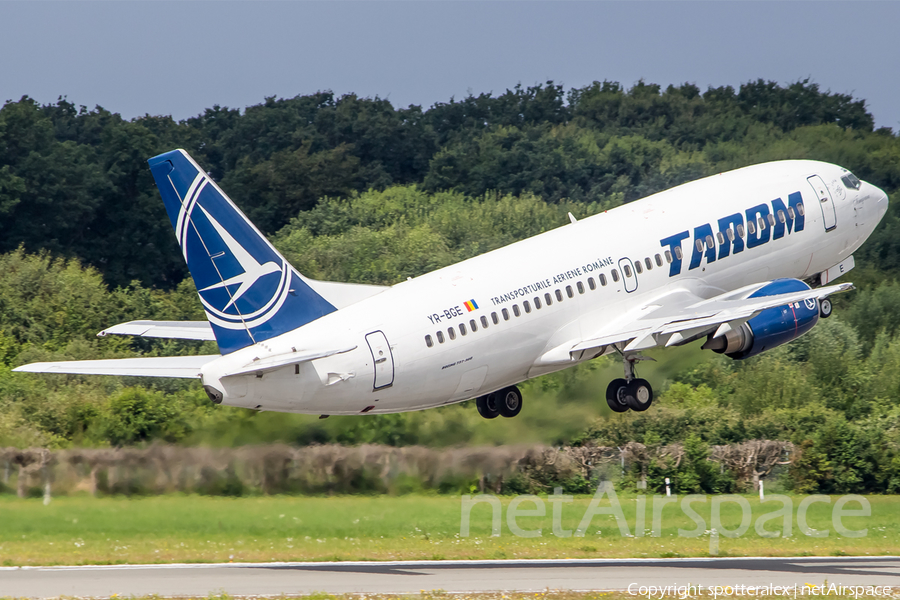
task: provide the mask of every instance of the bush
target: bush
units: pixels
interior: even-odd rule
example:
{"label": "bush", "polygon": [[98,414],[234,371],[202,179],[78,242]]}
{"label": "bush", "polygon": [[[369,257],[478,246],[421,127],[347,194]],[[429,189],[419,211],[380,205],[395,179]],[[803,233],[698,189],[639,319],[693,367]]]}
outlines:
{"label": "bush", "polygon": [[183,439],[189,432],[190,428],[180,407],[164,394],[140,388],[126,388],[110,398],[99,420],[101,435],[114,445],[131,445],[156,439],[172,442]]}

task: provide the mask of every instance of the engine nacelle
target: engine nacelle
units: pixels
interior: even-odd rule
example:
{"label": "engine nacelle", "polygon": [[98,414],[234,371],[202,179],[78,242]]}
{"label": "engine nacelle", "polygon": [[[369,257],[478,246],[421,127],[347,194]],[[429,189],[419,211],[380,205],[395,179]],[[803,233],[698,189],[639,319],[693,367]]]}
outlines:
{"label": "engine nacelle", "polygon": [[[819,304],[815,299],[806,300],[764,310],[760,314],[738,327],[717,338],[710,337],[702,348],[725,354],[734,359],[745,359],[793,340],[810,330],[819,320]],[[753,298],[783,294],[811,289],[806,283],[795,279],[778,279],[763,287],[749,297]]]}

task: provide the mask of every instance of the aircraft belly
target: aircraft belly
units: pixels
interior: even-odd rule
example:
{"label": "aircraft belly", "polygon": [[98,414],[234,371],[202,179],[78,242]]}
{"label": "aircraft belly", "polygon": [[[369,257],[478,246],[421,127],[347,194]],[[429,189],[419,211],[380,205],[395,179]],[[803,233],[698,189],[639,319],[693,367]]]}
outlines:
{"label": "aircraft belly", "polygon": [[376,412],[402,410],[418,410],[463,401],[526,379],[528,368],[545,343],[540,336],[522,331],[520,326],[463,344],[448,345],[431,354],[424,351],[422,357],[405,363],[397,372],[396,398],[379,406]]}
{"label": "aircraft belly", "polygon": [[460,382],[451,399],[467,399],[478,395],[485,381],[488,371],[488,365],[482,366],[465,371],[460,378]]}

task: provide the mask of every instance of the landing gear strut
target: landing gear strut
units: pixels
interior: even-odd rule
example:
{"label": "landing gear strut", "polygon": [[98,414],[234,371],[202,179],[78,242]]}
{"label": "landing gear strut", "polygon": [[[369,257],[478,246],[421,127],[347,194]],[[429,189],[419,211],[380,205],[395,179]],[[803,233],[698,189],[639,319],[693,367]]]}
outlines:
{"label": "landing gear strut", "polygon": [[487,419],[491,419],[501,416],[508,418],[516,417],[522,409],[522,394],[516,386],[511,386],[501,390],[476,398],[476,406],[478,411],[481,416]]}
{"label": "landing gear strut", "polygon": [[653,393],[651,385],[646,380],[635,377],[634,364],[642,360],[654,360],[637,354],[625,354],[623,360],[625,378],[614,379],[609,385],[606,392],[606,398],[609,408],[615,412],[624,412],[629,409],[640,412],[646,410],[652,405]]}

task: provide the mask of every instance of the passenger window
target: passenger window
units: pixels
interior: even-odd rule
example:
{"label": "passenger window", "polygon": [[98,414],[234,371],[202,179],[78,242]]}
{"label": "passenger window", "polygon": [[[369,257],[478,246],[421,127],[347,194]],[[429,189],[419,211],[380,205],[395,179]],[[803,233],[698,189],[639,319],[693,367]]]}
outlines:
{"label": "passenger window", "polygon": [[434,345],[431,335],[426,335],[425,338],[426,346],[430,348]]}
{"label": "passenger window", "polygon": [[530,313],[531,311],[531,307],[528,301],[526,300],[524,301],[523,302],[523,306],[525,313]]}
{"label": "passenger window", "polygon": [[701,239],[697,239],[695,243],[698,252],[702,252],[703,250],[703,242]]}
{"label": "passenger window", "polygon": [[759,228],[760,232],[766,228],[766,223],[765,219],[761,216],[759,216],[757,221]]}
{"label": "passenger window", "polygon": [[796,209],[800,216],[805,216],[805,208],[803,204],[798,204]]}
{"label": "passenger window", "polygon": [[466,327],[464,323],[461,323],[457,326],[459,327],[460,335],[465,336],[467,335],[467,331]]}
{"label": "passenger window", "polygon": [[449,327],[448,330],[448,336],[450,340],[455,340],[456,336],[455,330],[453,327]]}
{"label": "passenger window", "polygon": [[748,221],[747,224],[747,231],[749,235],[754,235],[756,231],[755,225],[753,221]]}
{"label": "passenger window", "polygon": [[637,274],[641,274],[643,269],[642,268],[642,264],[639,260],[635,262],[635,270]]}
{"label": "passenger window", "polygon": [[672,263],[673,259],[672,254],[670,250],[665,250],[664,254],[667,263]]}
{"label": "passenger window", "polygon": [[795,218],[795,213],[793,207],[789,207],[787,210],[788,217],[792,220],[796,219]]}
{"label": "passenger window", "polygon": [[[540,298],[538,297],[533,298],[535,309],[539,309],[538,310],[542,308],[542,304]],[[527,309],[526,312],[528,312]]]}
{"label": "passenger window", "polygon": [[544,297],[546,302],[547,307],[548,306],[552,305],[552,298],[550,294],[549,293],[545,293]]}
{"label": "passenger window", "polygon": [[612,269],[611,273],[612,279],[615,283],[619,281],[619,275],[617,270],[616,269]]}
{"label": "passenger window", "polygon": [[607,284],[607,280],[605,274],[600,274],[599,277],[599,279],[601,286],[606,286]]}
{"label": "passenger window", "polygon": [[729,227],[726,231],[726,235],[729,241],[733,242],[735,239],[735,234],[733,229]]}
{"label": "passenger window", "polygon": [[562,295],[561,290],[558,289],[554,291],[557,299],[557,301],[561,302],[563,298],[562,299]]}
{"label": "passenger window", "polygon": [[675,256],[678,260],[682,260],[683,256],[683,252],[681,246],[679,245],[674,248],[674,252]]}
{"label": "passenger window", "polygon": [[655,256],[655,259],[656,265],[661,267],[663,263],[661,255],[658,252]]}
{"label": "passenger window", "polygon": [[509,312],[505,307],[501,311],[502,316],[504,321],[508,321],[510,319]]}
{"label": "passenger window", "polygon": [[721,245],[725,243],[725,236],[721,231],[719,232],[718,232],[716,238],[717,236],[718,243]]}
{"label": "passenger window", "polygon": [[471,319],[470,322],[470,326],[472,333],[477,332],[478,329],[477,324],[475,319]]}
{"label": "passenger window", "polygon": [[632,271],[631,266],[626,264],[623,268],[623,271],[626,277],[632,277]]}
{"label": "passenger window", "polygon": [[770,226],[774,226],[775,224],[775,217],[774,215],[770,213],[767,217],[768,222]]}
{"label": "passenger window", "polygon": [[499,318],[496,312],[492,312],[491,314],[491,318],[494,325],[499,324]]}
{"label": "passenger window", "polygon": [[707,235],[705,239],[706,239],[706,244],[708,248],[714,248],[715,246],[715,242],[712,236],[713,235]]}
{"label": "passenger window", "polygon": [[580,294],[584,294],[585,293],[585,289],[583,284],[580,280],[576,284],[577,289]]}
{"label": "passenger window", "polygon": [[517,304],[514,304],[513,307],[513,313],[515,317],[519,317],[521,313]]}
{"label": "passenger window", "polygon": [[[589,277],[588,280],[588,285],[589,289],[593,291],[594,290],[596,289],[596,285],[594,280],[593,277]],[[603,278],[603,275],[599,276]]]}
{"label": "passenger window", "polygon": [[783,210],[778,210],[778,221],[782,224],[786,222],[786,218],[785,213]]}
{"label": "passenger window", "polygon": [[436,334],[437,339],[439,343],[443,344],[445,340],[442,332],[440,331],[439,330]]}
{"label": "passenger window", "polygon": [[645,260],[646,269],[649,271],[650,269],[651,271],[653,267],[651,259],[648,256]]}
{"label": "passenger window", "polygon": [[[482,324],[482,328],[487,328],[488,326],[488,321],[486,316],[482,315],[480,318],[481,324]],[[497,323],[496,314],[497,313],[493,313],[494,320],[495,324]]]}
{"label": "passenger window", "polygon": [[745,234],[744,230],[744,226],[742,224],[738,224],[736,228],[736,232],[738,237],[743,238]]}

